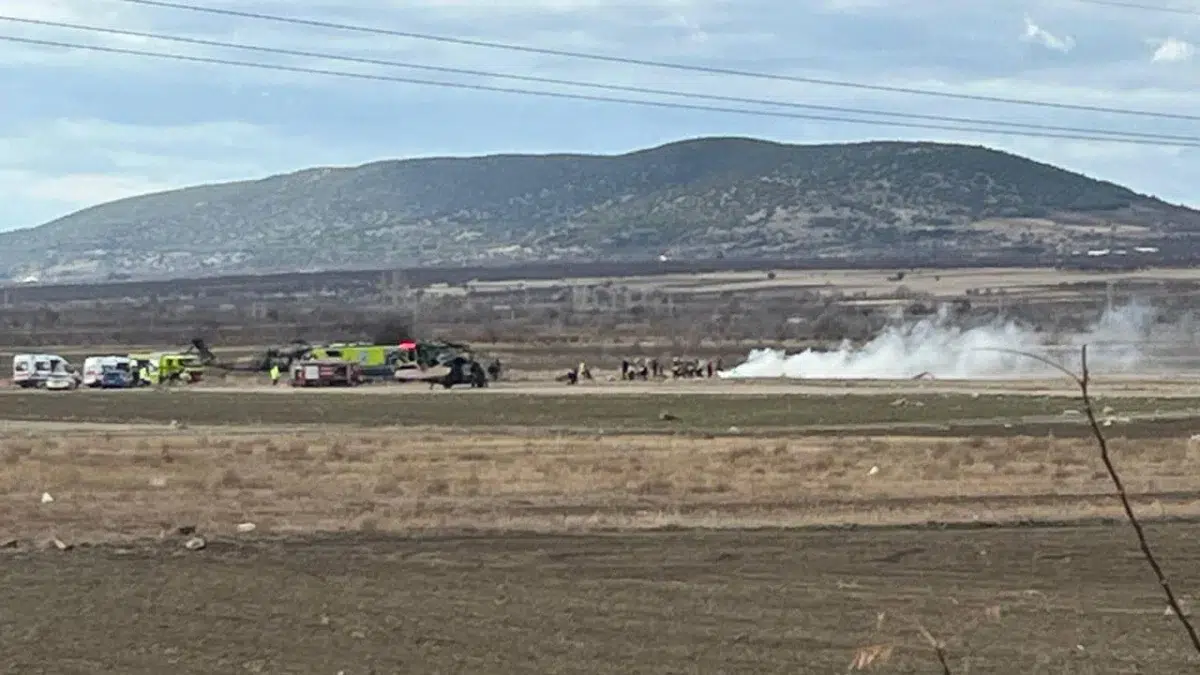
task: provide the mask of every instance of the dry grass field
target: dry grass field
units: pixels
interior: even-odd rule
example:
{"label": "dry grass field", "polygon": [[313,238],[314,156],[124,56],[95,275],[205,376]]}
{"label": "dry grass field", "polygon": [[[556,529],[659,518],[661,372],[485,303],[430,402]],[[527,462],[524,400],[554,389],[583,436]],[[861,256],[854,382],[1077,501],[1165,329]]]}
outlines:
{"label": "dry grass field", "polygon": [[[73,542],[152,537],[186,524],[215,535],[232,536],[238,523],[255,522],[259,533],[296,533],[316,531],[412,532],[477,530],[559,532],[644,530],[667,527],[731,528],[914,524],[928,522],[1006,522],[1118,516],[1119,512],[1092,446],[1087,440],[1025,437],[924,438],[920,437],[756,438],[711,437],[465,433],[441,427],[349,432],[207,428],[171,431],[126,426],[55,430],[33,427],[0,435],[2,536],[41,542],[53,536]],[[1200,481],[1187,470],[1200,460],[1200,445],[1185,438],[1120,442],[1122,471],[1147,515],[1200,516]],[[42,493],[53,495],[53,503],[41,503]]]}
{"label": "dry grass field", "polygon": [[[265,387],[262,377],[214,376],[198,387],[165,391],[0,392],[0,673],[263,673],[730,674],[847,672],[858,656],[875,655],[863,673],[943,673],[919,626],[944,641],[953,675],[1183,673],[1200,667],[1125,523],[1074,393],[1065,381],[607,381],[624,355],[723,357],[731,365],[762,344],[792,348],[867,336],[880,325],[874,307],[969,298],[979,314],[1010,305],[1039,326],[1101,306],[1106,281],[1185,305],[1200,296],[1195,270],[1094,273],[994,269],[833,272],[786,271],[573,280],[565,286],[625,287],[641,294],[637,312],[556,300],[564,282],[479,283],[414,304],[425,331],[469,340],[514,368],[510,378],[478,391],[373,385],[346,392]],[[1174,587],[1191,608],[1200,593],[1200,377],[1183,365],[1162,376],[1099,374],[1097,409],[1116,462]],[[313,298],[266,301],[212,296],[170,300],[165,294],[112,309],[26,306],[11,314],[8,352],[37,325],[42,349],[72,356],[183,344],[205,324],[226,357],[307,331],[358,330],[381,300],[359,315],[341,311],[362,298],[341,295],[317,312]],[[567,388],[551,378],[584,359],[599,380]],[[153,332],[125,319],[153,315]],[[103,346],[115,334],[132,343]]]}
{"label": "dry grass field", "polygon": [[[170,428],[161,425],[11,422],[0,433],[1,646],[10,672],[254,673],[817,673],[844,672],[858,654],[877,654],[870,673],[939,672],[917,624],[943,639],[955,674],[1188,672],[1199,664],[1172,622],[1112,498],[1092,445],[1082,439],[1037,437],[814,437],[785,433],[770,437],[562,434],[550,428],[494,433],[440,424],[401,429],[223,426]],[[1188,471],[1200,458],[1200,445],[1182,437],[1114,441],[1119,463],[1175,584],[1189,604],[1199,595],[1200,482]],[[194,527],[209,545],[189,552],[179,527]]]}

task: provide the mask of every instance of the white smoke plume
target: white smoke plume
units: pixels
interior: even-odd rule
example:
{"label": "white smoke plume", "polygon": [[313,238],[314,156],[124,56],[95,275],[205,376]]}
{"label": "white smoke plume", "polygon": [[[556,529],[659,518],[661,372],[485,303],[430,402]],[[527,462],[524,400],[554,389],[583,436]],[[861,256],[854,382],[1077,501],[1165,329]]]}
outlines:
{"label": "white smoke plume", "polygon": [[1137,303],[1106,310],[1097,322],[1083,333],[1056,337],[1039,332],[1010,320],[996,320],[986,325],[968,328],[956,326],[946,306],[933,316],[891,326],[864,345],[856,347],[847,341],[833,351],[808,350],[790,355],[779,350],[765,349],[752,350],[745,362],[720,376],[730,378],[888,379],[909,379],[927,374],[940,379],[1004,379],[1054,376],[1054,369],[1029,357],[996,350],[1013,350],[1039,355],[1078,372],[1080,346],[1088,344],[1089,369],[1097,374],[1125,373],[1155,368],[1154,346],[1168,334],[1183,335],[1180,327],[1159,326],[1157,311]]}

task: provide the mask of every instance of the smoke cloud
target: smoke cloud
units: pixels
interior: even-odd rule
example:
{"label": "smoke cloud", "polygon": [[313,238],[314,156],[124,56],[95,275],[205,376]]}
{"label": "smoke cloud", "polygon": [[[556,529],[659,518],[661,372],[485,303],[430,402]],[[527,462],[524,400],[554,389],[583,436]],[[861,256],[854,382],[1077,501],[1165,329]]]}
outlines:
{"label": "smoke cloud", "polygon": [[1136,303],[1106,310],[1094,325],[1081,333],[1057,336],[1035,331],[1012,320],[998,319],[982,326],[968,327],[956,325],[947,307],[922,320],[896,323],[867,343],[856,347],[848,341],[831,351],[808,350],[790,355],[775,349],[752,350],[745,362],[720,376],[728,378],[891,379],[910,379],[926,374],[941,379],[1007,379],[1054,376],[1058,371],[1034,359],[996,350],[1014,350],[1042,356],[1078,372],[1080,347],[1087,343],[1089,369],[1100,375],[1167,368],[1156,348],[1172,336],[1191,341],[1190,330],[1179,324],[1164,327],[1154,309]]}

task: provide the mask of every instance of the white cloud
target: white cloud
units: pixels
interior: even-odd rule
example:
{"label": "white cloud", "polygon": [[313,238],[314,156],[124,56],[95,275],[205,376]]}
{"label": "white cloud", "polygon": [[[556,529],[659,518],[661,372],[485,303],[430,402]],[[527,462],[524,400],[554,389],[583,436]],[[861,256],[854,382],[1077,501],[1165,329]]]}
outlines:
{"label": "white cloud", "polygon": [[329,163],[334,156],[302,137],[285,137],[268,128],[235,121],[174,125],[134,125],[94,119],[53,119],[18,129],[9,137],[0,137],[0,202],[29,206],[30,211],[44,216],[50,210],[57,215],[115,199],[203,183],[245,179],[289,170],[308,163]]}
{"label": "white cloud", "polygon": [[1050,32],[1033,21],[1029,16],[1024,16],[1025,29],[1021,39],[1040,44],[1046,48],[1064,53],[1070,52],[1075,46],[1074,38],[1070,36],[1059,36]]}
{"label": "white cloud", "polygon": [[852,14],[857,13],[883,9],[894,3],[894,0],[821,0],[817,6],[820,11],[837,12]]}
{"label": "white cloud", "polygon": [[[63,21],[75,21],[86,18],[97,18],[96,8],[98,3],[84,3],[77,0],[39,0],[33,3],[26,0],[0,0],[0,14],[22,18],[40,20]],[[107,10],[116,10],[115,6],[109,5]]]}
{"label": "white cloud", "polygon": [[77,209],[102,202],[180,187],[181,185],[168,181],[157,181],[141,176],[134,176],[105,173],[72,173],[48,175],[25,171],[0,170],[0,180],[9,185],[20,185],[19,189],[11,190],[10,198],[22,198],[50,202]]}
{"label": "white cloud", "polygon": [[1191,43],[1172,37],[1170,37],[1160,42],[1152,55],[1152,61],[1159,63],[1171,63],[1187,61],[1193,57],[1195,52],[1195,48]]}
{"label": "white cloud", "polygon": [[[606,105],[293,73],[201,65],[80,51],[51,50],[0,42],[0,170],[7,179],[0,186],[0,228],[31,224],[98,201],[191,183],[254,177],[321,164],[351,164],[407,154],[474,154],[495,151],[619,151],[699,133],[753,135],[796,141],[849,140],[865,138],[927,138],[994,144],[1099,175],[1137,182],[1136,188],[1200,203],[1196,177],[1183,159],[1152,148],[1063,140],[1024,140],[988,135]],[[466,38],[833,80],[1159,111],[1200,111],[1200,91],[1146,59],[1149,44],[1158,62],[1192,56],[1178,15],[1088,7],[1064,0],[1028,0],[1018,3],[951,3],[944,0],[739,0],[507,0],[498,3],[464,0],[205,0],[209,6]],[[1195,124],[1044,108],[1020,107],[788,82],[701,74],[256,21],[98,0],[0,0],[0,14],[376,59],[759,99],[1079,127],[1192,135]],[[632,98],[647,96],[170,43],[0,22],[0,34],[439,81]],[[1039,46],[1032,53],[1003,28],[1025,20],[1021,41]],[[838,117],[839,112],[774,109]],[[750,107],[742,104],[690,101],[699,105]]]}

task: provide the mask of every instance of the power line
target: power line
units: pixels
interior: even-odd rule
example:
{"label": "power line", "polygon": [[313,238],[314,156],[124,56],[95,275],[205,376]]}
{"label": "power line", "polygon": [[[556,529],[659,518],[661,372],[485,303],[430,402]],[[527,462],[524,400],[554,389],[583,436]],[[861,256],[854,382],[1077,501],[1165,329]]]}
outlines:
{"label": "power line", "polygon": [[1129,2],[1121,0],[1073,0],[1075,3],[1116,8],[1187,15],[1200,15],[1200,10],[1174,7],[1168,7],[1157,5],[1151,5],[1134,2]]}
{"label": "power line", "polygon": [[0,15],[1,21],[116,35],[161,40],[189,44],[275,54],[444,73],[595,89],[620,92],[705,100],[746,105],[775,106],[843,114],[867,115],[931,121],[945,123],[995,126],[1044,131],[1137,138],[1190,143],[1200,143],[1200,137],[1051,125],[877,110],[688,92],[643,87],[574,81],[536,76],[530,76],[340,55],[320,52],[286,49],[114,28]]}
{"label": "power line", "polygon": [[847,81],[796,76],[712,67],[519,45],[365,26],[274,15],[229,9],[191,5],[159,0],[116,0],[127,3],[321,28],[513,51],[646,67],[816,85],[974,101],[1155,118],[1200,121],[1200,115],[1158,112],[1141,110],[950,92]]}
{"label": "power line", "polygon": [[1009,131],[1001,129],[838,117],[833,116],[689,104],[672,102],[599,96],[561,92],[543,91],[362,73],[177,54],[0,35],[0,41],[164,59],[179,61],[351,78],[357,79],[535,96],[573,100],[627,104],[671,109],[690,110],[840,123],[861,124],[1011,136],[1120,143],[1139,145],[1180,147],[1200,147],[1200,143],[1189,141],[1164,141],[1124,136],[1106,136],[1028,131]]}
{"label": "power line", "polygon": [[944,125],[886,120],[875,120],[788,112],[714,106],[558,92],[543,91],[362,73],[177,54],[0,35],[0,41],[32,45],[63,48],[219,65],[390,82],[563,99],[626,104],[660,108],[808,120],[835,123],[860,124],[1022,137],[1075,140],[1167,147],[1200,147],[1200,143],[1179,141],[1173,142],[1127,137],[1008,130],[992,128]]}

